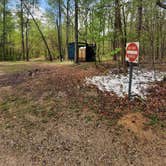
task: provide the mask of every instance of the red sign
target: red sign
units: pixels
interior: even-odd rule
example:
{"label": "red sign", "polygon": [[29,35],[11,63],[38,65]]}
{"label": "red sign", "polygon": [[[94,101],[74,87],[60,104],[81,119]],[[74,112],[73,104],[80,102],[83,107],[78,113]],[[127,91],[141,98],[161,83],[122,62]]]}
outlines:
{"label": "red sign", "polygon": [[134,42],[132,43],[127,43],[126,52],[126,61],[136,63],[138,63],[139,51],[139,43],[138,42]]}

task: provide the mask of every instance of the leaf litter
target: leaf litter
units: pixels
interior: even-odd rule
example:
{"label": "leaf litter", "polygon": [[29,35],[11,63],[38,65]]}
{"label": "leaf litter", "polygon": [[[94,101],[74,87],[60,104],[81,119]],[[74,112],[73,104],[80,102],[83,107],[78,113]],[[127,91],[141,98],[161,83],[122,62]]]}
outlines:
{"label": "leaf litter", "polygon": [[[164,148],[165,138],[163,133],[161,133],[161,129],[157,128],[156,134],[151,134],[151,130],[144,129],[144,124],[148,119],[144,118],[140,113],[130,114],[130,111],[150,109],[159,110],[163,110],[166,102],[165,94],[166,90],[166,83],[157,83],[155,88],[149,88],[148,92],[151,96],[147,97],[146,107],[140,100],[130,103],[124,98],[119,97],[114,94],[104,93],[93,86],[88,86],[83,84],[86,77],[90,78],[99,73],[94,69],[88,68],[88,70],[82,69],[79,66],[75,67],[39,67],[38,65],[37,69],[3,77],[7,81],[0,81],[2,92],[0,95],[6,102],[2,101],[1,114],[0,152],[1,156],[0,161],[3,165],[64,165],[68,162],[68,165],[118,165],[130,164],[138,165],[151,163],[158,166],[158,163],[165,165],[164,158]],[[12,86],[9,90],[5,88],[7,86]],[[154,138],[149,140],[149,135]],[[110,127],[107,124],[109,121]],[[14,163],[9,162],[14,160]]]}

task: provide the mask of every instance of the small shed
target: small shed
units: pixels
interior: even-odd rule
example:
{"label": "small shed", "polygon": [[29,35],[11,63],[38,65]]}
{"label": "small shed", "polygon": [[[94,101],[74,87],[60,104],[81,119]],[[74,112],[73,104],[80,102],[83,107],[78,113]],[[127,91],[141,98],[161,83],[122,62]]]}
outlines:
{"label": "small shed", "polygon": [[[92,44],[82,43],[79,42],[78,44],[79,50],[79,61],[84,62],[91,62],[96,60],[96,45]],[[68,59],[70,60],[74,60],[75,56],[75,42],[71,42],[73,43],[69,43],[68,48]]]}

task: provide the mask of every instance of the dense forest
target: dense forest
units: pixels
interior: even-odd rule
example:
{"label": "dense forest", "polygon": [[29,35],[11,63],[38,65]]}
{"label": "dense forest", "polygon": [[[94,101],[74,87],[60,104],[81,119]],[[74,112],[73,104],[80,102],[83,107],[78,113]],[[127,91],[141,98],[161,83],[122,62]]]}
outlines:
{"label": "dense forest", "polygon": [[39,0],[1,0],[0,5],[0,60],[24,60],[29,61],[29,59],[34,58],[44,57],[49,60],[61,60],[68,59],[68,43],[76,41],[76,47],[78,42],[82,42],[96,44],[96,48],[97,60],[109,59],[113,57],[114,60],[119,59],[124,63],[125,47],[127,42],[134,41],[140,41],[141,56],[141,60],[150,62],[159,61],[163,61],[166,48],[166,13],[164,1],[154,0],[105,0],[47,0],[44,5]]}

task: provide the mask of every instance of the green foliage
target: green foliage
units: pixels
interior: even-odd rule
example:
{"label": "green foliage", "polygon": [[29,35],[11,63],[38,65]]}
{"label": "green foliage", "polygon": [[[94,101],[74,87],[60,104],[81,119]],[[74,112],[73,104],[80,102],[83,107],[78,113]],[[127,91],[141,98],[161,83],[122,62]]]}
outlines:
{"label": "green foliage", "polygon": [[111,51],[111,54],[109,55],[113,56],[119,53],[120,53],[121,49],[122,48],[116,48],[115,50]]}
{"label": "green foliage", "polygon": [[[166,26],[165,22],[166,16],[166,11],[156,6],[156,0],[147,1],[143,1],[141,34],[139,40],[137,30],[139,18],[138,13],[138,9],[141,1],[133,0],[119,0],[120,4],[121,16],[120,20],[122,28],[122,35],[115,29],[115,0],[79,0],[79,42],[85,42],[92,43],[97,45],[97,54],[105,56],[106,55],[113,56],[123,50],[122,46],[120,45],[119,40],[124,39],[128,42],[140,40],[141,54],[149,59],[154,59],[149,57],[152,55],[159,59],[164,57],[164,48],[166,33]],[[58,59],[58,31],[57,27],[58,13],[58,3],[61,2],[62,18],[62,50],[64,55],[67,49],[66,44],[67,29],[66,25],[67,13],[67,1],[61,0],[62,1],[45,0],[48,4],[48,5],[43,14],[44,22],[35,17],[42,30],[47,41],[50,49],[55,59]],[[20,3],[15,4],[18,6],[14,9],[10,6],[11,1],[6,1],[6,32],[7,40],[6,49],[7,51],[6,60],[17,60],[21,59],[21,38],[20,15]],[[47,56],[47,52],[40,35],[30,16],[29,18],[27,12],[24,8],[24,24],[27,19],[29,19],[28,29],[29,39],[29,50],[30,58],[34,58]],[[69,42],[74,42],[75,38],[74,25],[74,0],[69,0],[69,26],[68,28]],[[0,1],[0,43],[1,45],[3,32],[3,1]],[[33,12],[33,6],[38,6],[40,5],[39,1],[29,0],[24,2],[27,4],[30,3]],[[0,59],[2,56],[2,45],[0,47]],[[14,50],[11,54],[11,50]]]}
{"label": "green foliage", "polygon": [[153,115],[149,117],[150,121],[148,124],[153,126],[159,123],[159,120],[157,116],[155,115]]}

